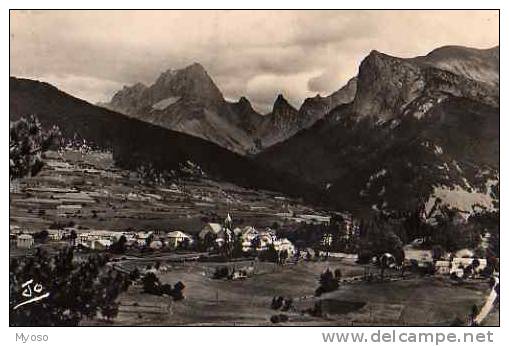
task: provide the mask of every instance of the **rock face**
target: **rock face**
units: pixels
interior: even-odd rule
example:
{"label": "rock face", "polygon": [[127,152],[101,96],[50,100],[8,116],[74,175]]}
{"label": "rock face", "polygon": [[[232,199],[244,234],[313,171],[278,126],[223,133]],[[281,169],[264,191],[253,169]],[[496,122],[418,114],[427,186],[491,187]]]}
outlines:
{"label": "rock face", "polygon": [[[445,57],[440,60],[427,57],[412,59],[402,59],[389,56],[373,50],[363,61],[359,69],[358,88],[353,105],[353,111],[360,116],[374,116],[387,121],[404,113],[412,113],[416,116],[420,116],[433,106],[432,102],[440,102],[450,96],[461,97],[477,100],[498,108],[498,82],[490,81],[490,83],[470,78],[471,73],[453,73],[454,68],[448,68],[452,71],[437,68],[444,65]],[[456,59],[454,65],[450,64],[446,66],[464,66],[470,63],[468,51],[462,56],[466,56],[467,63],[461,63]],[[491,70],[487,75],[498,74],[497,70]],[[439,50],[442,57],[445,53]],[[475,70],[474,66],[470,67]]]}
{"label": "rock face", "polygon": [[498,55],[498,49],[480,50],[444,47],[423,58],[401,59],[373,51],[364,59],[359,68],[355,97],[352,102],[336,107],[311,127],[259,154],[256,158],[280,171],[293,172],[303,180],[322,188],[324,200],[341,208],[363,212],[375,209],[388,211],[409,210],[421,207],[440,190],[446,189],[486,196],[497,183],[499,174],[499,114],[498,63],[493,61]]}
{"label": "rock face", "polygon": [[470,79],[497,87],[499,86],[499,46],[488,49],[476,49],[458,46],[445,46],[434,50],[425,56],[414,58],[415,61],[435,67]]}
{"label": "rock face", "polygon": [[[253,146],[253,141],[248,131],[249,125],[255,117],[256,113],[243,109],[225,101],[221,92],[203,67],[198,62],[179,70],[169,70],[161,74],[157,79],[154,84],[148,87],[138,83],[130,87],[125,87],[116,93],[108,104],[103,104],[102,106],[151,123],[208,140],[234,152],[244,153],[246,149]],[[239,111],[238,115],[235,110]]]}
{"label": "rock face", "polygon": [[208,140],[232,151],[242,154],[253,154],[290,137],[299,131],[310,126],[336,105],[350,101],[351,91],[355,86],[350,83],[344,88],[327,97],[321,98],[318,104],[308,102],[298,111],[286,101],[281,94],[276,100],[272,112],[266,115],[261,115],[254,110],[247,98],[241,97],[238,102],[227,102],[220,91],[201,64],[196,63],[180,70],[169,70],[161,74],[152,86],[148,86],[138,83],[132,86],[126,86],[115,94],[109,103],[99,105],[101,106],[161,126]]}

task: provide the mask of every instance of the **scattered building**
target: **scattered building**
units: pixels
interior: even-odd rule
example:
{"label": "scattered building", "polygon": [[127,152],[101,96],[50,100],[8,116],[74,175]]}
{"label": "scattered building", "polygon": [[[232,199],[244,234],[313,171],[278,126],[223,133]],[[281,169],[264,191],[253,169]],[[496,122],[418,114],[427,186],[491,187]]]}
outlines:
{"label": "scattered building", "polygon": [[[472,268],[472,270],[476,273],[478,273],[487,267],[487,260],[485,259],[468,258],[464,258],[454,257],[451,263],[451,274],[457,272],[462,271],[469,266],[473,266],[474,261],[477,261],[478,265],[476,268]],[[460,275],[457,276],[461,277]]]}
{"label": "scattered building", "polygon": [[19,248],[29,249],[33,247],[34,243],[34,239],[32,235],[26,234],[21,234],[17,236],[16,242],[16,246]]}
{"label": "scattered building", "polygon": [[296,253],[295,247],[289,240],[285,238],[280,238],[282,239],[275,240],[273,244],[274,244],[274,246],[275,250],[280,252],[285,251],[289,254],[288,255],[292,256]]}
{"label": "scattered building", "polygon": [[151,242],[150,242],[149,246],[151,249],[158,250],[162,248],[163,246],[163,242],[159,240],[155,240]]}
{"label": "scattered building", "polygon": [[90,242],[90,249],[95,250],[101,251],[106,250],[112,245],[112,241],[105,239],[96,239],[91,241]]}
{"label": "scattered building", "polygon": [[411,262],[416,262],[420,266],[427,266],[433,263],[433,256],[431,250],[417,249],[412,245],[408,245],[403,248],[405,255],[405,261],[407,264],[411,264]]}
{"label": "scattered building", "polygon": [[199,233],[198,237],[202,240],[210,233],[217,237],[220,232],[222,231],[223,227],[218,223],[207,223],[202,229]]}
{"label": "scattered building", "polygon": [[440,275],[450,275],[451,271],[451,262],[449,261],[443,260],[439,260],[435,262],[435,274]]}
{"label": "scattered building", "polygon": [[171,231],[173,232],[169,232],[166,236],[166,245],[170,247],[176,248],[186,243],[188,244],[192,244],[193,240],[191,236],[181,231]]}
{"label": "scattered building", "polygon": [[63,229],[47,229],[48,235],[48,239],[50,240],[57,241],[61,241],[63,238],[65,233]]}

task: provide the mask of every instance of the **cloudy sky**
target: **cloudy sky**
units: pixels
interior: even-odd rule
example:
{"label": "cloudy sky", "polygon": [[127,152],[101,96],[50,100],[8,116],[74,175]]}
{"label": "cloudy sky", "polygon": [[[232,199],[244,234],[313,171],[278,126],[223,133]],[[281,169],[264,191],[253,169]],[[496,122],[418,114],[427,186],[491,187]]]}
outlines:
{"label": "cloudy sky", "polygon": [[243,95],[247,96],[258,110],[265,112],[269,110],[277,94],[282,93],[297,108],[307,96],[325,95],[338,89],[350,78],[356,74],[360,61],[373,49],[389,54],[404,57],[423,55],[437,47],[445,45],[462,45],[480,48],[488,48],[498,45],[498,11],[12,11],[10,21],[11,45],[11,75],[47,81],[75,96],[94,102],[109,100],[115,91],[122,87],[140,81],[148,85],[154,82],[160,73],[170,68],[180,68],[196,61],[204,66],[228,99],[235,100]]}

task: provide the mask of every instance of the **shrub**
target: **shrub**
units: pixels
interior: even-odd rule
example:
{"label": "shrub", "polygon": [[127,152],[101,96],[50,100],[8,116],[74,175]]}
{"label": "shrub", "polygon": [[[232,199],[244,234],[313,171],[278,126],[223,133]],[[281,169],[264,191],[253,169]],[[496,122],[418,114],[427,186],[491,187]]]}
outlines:
{"label": "shrub", "polygon": [[215,271],[213,275],[213,279],[222,279],[226,278],[230,275],[230,271],[228,267],[226,266],[219,266],[221,267],[216,267]]}
{"label": "shrub", "polygon": [[288,317],[287,315],[281,314],[277,314],[279,315],[275,315],[271,316],[270,321],[273,323],[278,323],[287,322],[289,318]]}
{"label": "shrub", "polygon": [[320,275],[320,277],[319,281],[320,285],[315,292],[315,296],[319,296],[323,293],[331,292],[335,290],[339,287],[338,280],[338,279],[334,277],[333,273],[331,272],[329,268],[327,268],[327,270]]}

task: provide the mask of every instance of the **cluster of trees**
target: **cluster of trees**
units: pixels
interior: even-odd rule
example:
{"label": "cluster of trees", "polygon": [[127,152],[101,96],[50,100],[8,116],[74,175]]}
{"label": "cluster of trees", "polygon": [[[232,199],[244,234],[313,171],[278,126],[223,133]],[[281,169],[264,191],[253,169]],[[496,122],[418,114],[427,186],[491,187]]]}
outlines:
{"label": "cluster of trees", "polygon": [[26,118],[23,118],[10,124],[9,139],[9,171],[10,179],[15,179],[27,176],[33,176],[40,172],[44,164],[43,159],[43,153],[59,143],[61,135],[59,130],[56,126],[50,129],[43,129],[38,119],[33,115]]}
{"label": "cluster of trees", "polygon": [[[10,293],[10,326],[77,326],[83,318],[91,319],[101,316],[107,319],[114,318],[118,312],[118,295],[129,287],[131,281],[127,275],[116,271],[106,265],[109,257],[102,255],[94,254],[83,260],[75,261],[73,249],[69,247],[62,250],[56,254],[52,255],[38,248],[33,257],[28,257],[21,259],[12,259],[10,263],[9,283]],[[24,305],[16,309],[13,307],[28,299],[24,294],[23,284],[31,280],[42,286],[42,293],[49,293],[48,297],[36,302]]]}
{"label": "cluster of trees", "polygon": [[[9,286],[10,326],[77,326],[83,318],[103,317],[109,320],[118,314],[118,295],[129,287],[131,281],[128,276],[107,266],[108,257],[104,255],[94,254],[84,259],[75,260],[73,247],[68,247],[55,254],[50,254],[39,247],[32,257],[11,259],[9,269]],[[10,128],[9,153],[9,175],[11,180],[38,174],[44,165],[44,152],[53,147],[58,148],[61,142],[61,135],[58,128],[43,129],[36,116],[30,116],[11,123]],[[35,234],[39,240],[44,241],[48,235],[46,230]],[[72,243],[76,238],[75,232],[69,236]],[[30,298],[41,298],[27,303]]]}
{"label": "cluster of trees", "polygon": [[382,216],[376,216],[368,221],[364,220],[361,223],[358,250],[359,248],[358,257],[360,263],[368,263],[373,257],[380,258],[386,253],[388,253],[394,256],[396,263],[401,264],[404,259],[404,254],[403,247],[404,243],[401,238],[401,227],[398,226]]}
{"label": "cluster of trees", "polygon": [[[478,257],[499,257],[499,210],[481,210],[473,214],[465,221],[458,210],[440,204],[436,209],[431,223],[423,218],[423,212],[422,208],[409,213],[402,213],[398,215],[384,215],[378,214],[368,219],[361,219],[359,229],[358,250],[360,261],[366,261],[373,257],[387,252],[393,255],[399,263],[405,257],[401,246],[417,238],[423,239],[421,247],[433,250],[433,257],[438,260],[444,252],[454,252],[464,248],[475,249]],[[484,253],[480,246],[481,236],[487,232],[491,235],[488,253]]]}
{"label": "cluster of trees", "polygon": [[284,264],[287,260],[289,258],[289,254],[287,250],[277,251],[275,248],[274,244],[269,244],[266,250],[261,251],[259,254],[259,258],[261,261],[265,261],[280,264]]}
{"label": "cluster of trees", "polygon": [[111,252],[115,254],[123,254],[126,252],[127,248],[126,243],[127,243],[127,239],[123,234],[118,240],[112,243],[109,249],[110,251]]}
{"label": "cluster of trees", "polygon": [[143,289],[145,293],[156,295],[166,295],[173,298],[174,301],[176,301],[184,299],[183,291],[185,286],[181,281],[177,282],[173,287],[169,284],[162,284],[157,276],[153,272],[148,272],[143,276],[142,281]]}

